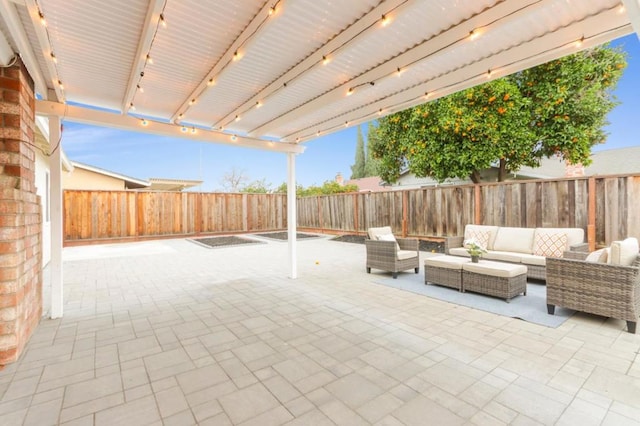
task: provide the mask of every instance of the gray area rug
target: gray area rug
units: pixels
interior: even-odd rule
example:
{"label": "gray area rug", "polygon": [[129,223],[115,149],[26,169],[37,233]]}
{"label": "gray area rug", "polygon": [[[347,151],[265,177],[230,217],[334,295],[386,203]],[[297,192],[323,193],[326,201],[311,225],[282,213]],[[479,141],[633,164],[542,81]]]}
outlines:
{"label": "gray area rug", "polygon": [[509,303],[502,299],[469,292],[461,293],[454,289],[433,284],[425,285],[423,273],[417,274],[405,272],[399,274],[397,280],[390,277],[378,279],[374,283],[414,293],[444,301],[509,317],[520,319],[552,328],[556,328],[566,321],[575,311],[557,306],[554,315],[548,315],[546,305],[546,285],[528,282],[527,287],[527,295],[514,297]]}

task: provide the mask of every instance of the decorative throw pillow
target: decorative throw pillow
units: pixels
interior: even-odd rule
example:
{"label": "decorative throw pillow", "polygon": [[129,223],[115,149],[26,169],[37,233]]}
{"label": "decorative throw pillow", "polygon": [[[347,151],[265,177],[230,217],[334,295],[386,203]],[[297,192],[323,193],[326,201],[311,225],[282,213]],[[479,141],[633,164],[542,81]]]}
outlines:
{"label": "decorative throw pillow", "polygon": [[564,252],[567,248],[567,235],[563,233],[551,233],[549,234],[542,234],[536,235],[536,238],[534,242],[534,249],[533,254],[538,256],[553,257],[558,258],[562,257]]}
{"label": "decorative throw pillow", "polygon": [[600,263],[605,263],[607,262],[608,254],[608,250],[605,248],[597,250],[596,250],[590,253],[589,254],[585,259],[585,261],[589,262]]}
{"label": "decorative throw pillow", "polygon": [[465,237],[465,241],[473,240],[480,246],[486,249],[488,245],[490,234],[490,232],[471,229],[468,229]]}

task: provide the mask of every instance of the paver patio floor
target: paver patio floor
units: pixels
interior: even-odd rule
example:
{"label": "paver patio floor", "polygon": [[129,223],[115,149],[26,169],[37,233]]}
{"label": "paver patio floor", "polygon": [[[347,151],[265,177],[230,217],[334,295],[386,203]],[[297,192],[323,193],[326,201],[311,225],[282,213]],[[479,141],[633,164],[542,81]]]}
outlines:
{"label": "paver patio floor", "polygon": [[578,313],[556,330],[436,300],[372,283],[384,273],[366,274],[364,246],[319,239],[298,242],[299,279],[287,279],[287,243],[278,242],[211,250],[184,240],[175,240],[70,248],[64,250],[65,314],[62,320],[43,319],[20,360],[0,371],[0,425],[146,425],[234,425],[360,425],[554,424],[605,425],[637,424],[640,417],[640,335],[626,334],[624,322]]}

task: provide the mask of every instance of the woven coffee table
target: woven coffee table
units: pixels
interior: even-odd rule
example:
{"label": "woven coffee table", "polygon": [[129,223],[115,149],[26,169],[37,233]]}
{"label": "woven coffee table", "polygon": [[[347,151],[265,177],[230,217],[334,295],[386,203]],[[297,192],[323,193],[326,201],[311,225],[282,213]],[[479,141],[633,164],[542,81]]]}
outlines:
{"label": "woven coffee table", "polygon": [[425,284],[435,284],[456,289],[462,291],[462,265],[470,262],[470,258],[454,256],[442,255],[438,256],[429,257],[424,260],[425,280]]}
{"label": "woven coffee table", "polygon": [[527,273],[527,267],[523,265],[482,260],[478,263],[467,262],[462,264],[462,277],[463,285],[462,292],[470,291],[497,297],[505,299],[507,302],[512,298],[520,294],[526,295]]}

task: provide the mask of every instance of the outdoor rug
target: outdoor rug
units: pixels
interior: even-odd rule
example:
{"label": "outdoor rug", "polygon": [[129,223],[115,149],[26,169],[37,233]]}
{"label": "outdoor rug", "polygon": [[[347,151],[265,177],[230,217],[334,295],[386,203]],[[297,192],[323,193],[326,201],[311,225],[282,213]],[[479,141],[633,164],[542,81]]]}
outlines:
{"label": "outdoor rug", "polygon": [[451,288],[430,284],[425,286],[424,279],[424,274],[400,273],[396,280],[390,277],[378,279],[375,283],[426,296],[440,300],[509,317],[520,319],[552,328],[556,328],[566,321],[575,311],[566,308],[556,307],[554,315],[548,315],[546,305],[546,288],[545,284],[527,283],[527,296],[517,296],[508,303],[502,299],[469,292],[463,293]]}
{"label": "outdoor rug", "polygon": [[223,236],[221,237],[212,237],[193,239],[187,239],[190,241],[208,248],[213,248],[233,246],[248,244],[253,244],[257,243],[259,244],[264,242],[252,239],[234,236]]}
{"label": "outdoor rug", "polygon": [[[288,232],[272,232],[270,233],[252,234],[257,237],[264,238],[281,241],[288,241]],[[319,238],[319,236],[314,234],[296,233],[296,240],[315,238]]]}

